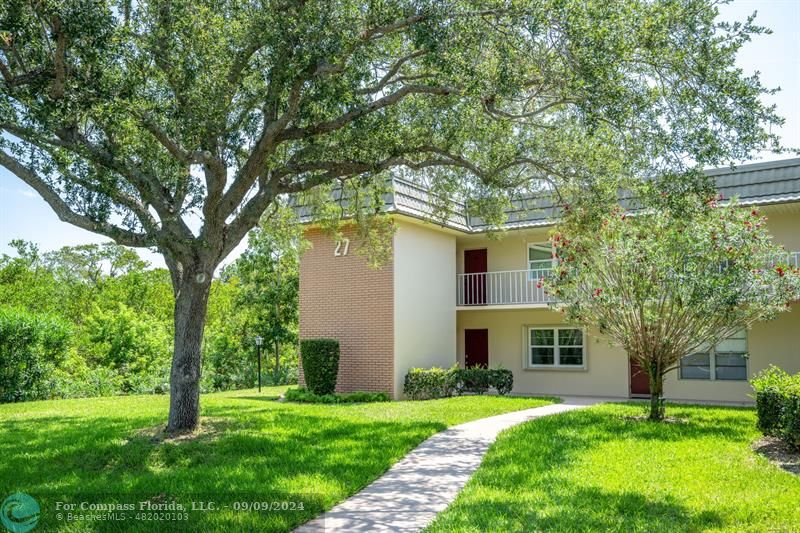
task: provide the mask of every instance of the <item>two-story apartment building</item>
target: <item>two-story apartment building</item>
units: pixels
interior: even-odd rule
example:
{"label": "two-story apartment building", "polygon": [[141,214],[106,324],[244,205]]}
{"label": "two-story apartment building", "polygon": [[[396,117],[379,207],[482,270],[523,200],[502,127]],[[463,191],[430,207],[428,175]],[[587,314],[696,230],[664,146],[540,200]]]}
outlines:
{"label": "two-story apartment building", "polygon": [[[548,297],[535,283],[552,266],[548,237],[554,213],[548,207],[532,210],[520,203],[510,214],[503,237],[490,239],[483,221],[466,216],[459,205],[446,225],[430,222],[431,206],[427,189],[395,178],[385,206],[398,224],[392,247],[392,260],[380,269],[372,269],[349,245],[354,236],[345,231],[345,240],[337,242],[310,223],[305,233],[312,246],[302,257],[300,267],[300,338],[327,337],[340,340],[341,352],[338,386],[339,391],[375,390],[401,397],[404,377],[410,367],[500,365],[514,372],[514,393],[624,397],[648,394],[648,382],[620,348],[614,347],[596,331],[584,331],[563,321],[560,314],[548,308]],[[800,372],[800,303],[774,321],[760,323],[704,353],[684,358],[680,368],[665,379],[665,394],[668,399],[736,402],[749,402],[749,377],[773,363],[790,372]],[[739,197],[741,204],[761,207],[775,241],[784,245],[795,265],[800,261],[800,158],[710,171],[723,197]]]}

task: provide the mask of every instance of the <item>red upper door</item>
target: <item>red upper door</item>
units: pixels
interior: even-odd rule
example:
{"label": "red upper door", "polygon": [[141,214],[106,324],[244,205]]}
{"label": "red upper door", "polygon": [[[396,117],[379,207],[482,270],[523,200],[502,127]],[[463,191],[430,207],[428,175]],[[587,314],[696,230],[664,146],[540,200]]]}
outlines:
{"label": "red upper door", "polygon": [[629,358],[630,378],[630,396],[650,396],[650,389],[649,378],[647,374],[635,360]]}
{"label": "red upper door", "polygon": [[487,249],[464,250],[464,298],[463,300],[466,305],[481,305],[486,303],[486,283],[487,261]]}
{"label": "red upper door", "polygon": [[488,329],[465,329],[465,367],[469,368],[474,367],[488,367]]}

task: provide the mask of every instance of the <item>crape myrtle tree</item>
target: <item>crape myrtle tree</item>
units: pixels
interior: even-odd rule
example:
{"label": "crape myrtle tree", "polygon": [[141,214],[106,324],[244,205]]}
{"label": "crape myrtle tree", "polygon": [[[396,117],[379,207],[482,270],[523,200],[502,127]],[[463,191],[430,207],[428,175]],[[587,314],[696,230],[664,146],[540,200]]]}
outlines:
{"label": "crape myrtle tree", "polygon": [[[198,424],[201,342],[212,274],[272,203],[283,195],[310,193],[335,183],[360,191],[384,182],[386,172],[417,171],[437,191],[469,198],[490,223],[499,222],[507,196],[567,182],[593,184],[617,175],[642,173],[644,169],[683,169],[688,159],[701,164],[739,158],[776,140],[766,132],[779,118],[759,100],[766,88],[734,67],[736,52],[753,35],[765,31],[751,21],[731,25],[717,21],[717,2],[709,0],[475,0],[343,0],[334,2],[279,0],[103,1],[5,0],[0,7],[0,164],[38,192],[63,221],[106,236],[125,246],[154,248],[162,253],[170,271],[175,295],[175,332],[168,431],[190,430]],[[365,236],[388,233],[372,202],[347,204],[370,206],[357,220]]]}
{"label": "crape myrtle tree", "polygon": [[553,277],[542,281],[558,302],[553,305],[563,312],[567,321],[596,329],[614,344],[623,348],[649,377],[651,400],[649,418],[656,421],[664,419],[663,377],[679,367],[681,358],[689,354],[704,351],[756,322],[774,318],[800,296],[800,271],[789,263],[789,254],[773,242],[766,226],[766,217],[756,209],[740,207],[736,201],[722,201],[711,193],[655,191],[650,185],[640,191],[634,212],[615,203],[591,206],[586,200],[569,206],[551,238],[557,263]]}

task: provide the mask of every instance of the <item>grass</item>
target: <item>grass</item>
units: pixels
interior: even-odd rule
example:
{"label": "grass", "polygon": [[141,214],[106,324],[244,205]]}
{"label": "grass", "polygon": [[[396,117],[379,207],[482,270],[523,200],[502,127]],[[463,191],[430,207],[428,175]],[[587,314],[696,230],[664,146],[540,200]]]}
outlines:
{"label": "grass", "polygon": [[684,423],[664,424],[629,420],[624,417],[643,414],[641,405],[601,405],[535,421],[505,431],[489,451],[478,471],[455,501],[429,526],[429,532],[480,531],[800,531],[800,479],[775,467],[751,450],[751,443],[761,435],[756,431],[754,409],[669,405],[667,415],[685,419]]}
{"label": "grass", "polygon": [[[204,432],[194,440],[156,443],[157,430],[166,420],[169,399],[164,396],[119,397],[36,402],[0,405],[0,500],[13,491],[22,491],[34,497],[42,507],[38,531],[160,531],[169,530],[284,531],[301,524],[361,489],[423,440],[450,425],[505,412],[543,405],[552,401],[544,399],[474,396],[419,402],[393,402],[339,405],[292,404],[273,401],[287,388],[275,386],[260,394],[252,390],[203,395]],[[188,511],[188,521],[158,521],[162,516],[146,516],[149,520],[58,522],[55,507],[57,501],[72,503],[136,503],[144,500],[215,503],[230,506],[210,512]],[[292,502],[293,510],[237,511],[235,502]]]}

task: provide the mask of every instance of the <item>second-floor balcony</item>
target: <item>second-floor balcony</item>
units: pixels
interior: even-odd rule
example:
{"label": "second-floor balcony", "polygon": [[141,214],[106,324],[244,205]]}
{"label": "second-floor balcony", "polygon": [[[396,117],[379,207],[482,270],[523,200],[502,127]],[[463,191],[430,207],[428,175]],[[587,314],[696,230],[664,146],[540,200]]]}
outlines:
{"label": "second-floor balcony", "polygon": [[523,305],[546,304],[553,300],[546,293],[540,282],[543,277],[547,277],[551,273],[552,267],[534,269],[502,271],[479,273],[457,274],[457,306]]}
{"label": "second-floor balcony", "polygon": [[[533,268],[521,270],[514,270],[474,273],[457,274],[457,307],[492,306],[544,306],[556,299],[548,295],[541,283],[542,278],[548,277],[553,270],[548,261],[531,261]],[[791,266],[796,268],[800,267],[800,252],[788,252],[776,258],[775,263],[787,263]]]}

